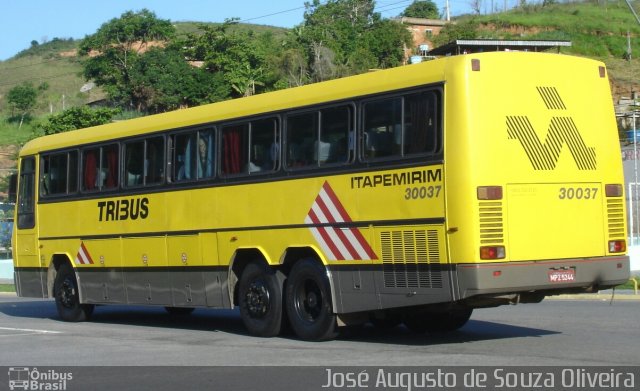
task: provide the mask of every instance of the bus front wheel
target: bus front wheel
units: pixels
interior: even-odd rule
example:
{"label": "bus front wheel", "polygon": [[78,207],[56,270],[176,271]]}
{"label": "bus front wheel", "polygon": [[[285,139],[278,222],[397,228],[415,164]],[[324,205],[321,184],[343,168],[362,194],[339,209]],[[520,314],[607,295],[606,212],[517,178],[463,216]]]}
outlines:
{"label": "bus front wheel", "polygon": [[262,262],[253,262],[248,264],[242,273],[239,283],[239,290],[238,294],[241,318],[248,331],[253,335],[264,337],[272,337],[277,336],[280,332],[283,314],[282,295],[282,283],[277,272]]}
{"label": "bus front wheel", "polygon": [[63,320],[73,322],[79,322],[88,320],[93,312],[94,306],[80,303],[78,286],[74,270],[69,264],[66,263],[60,266],[55,279],[53,292],[55,299],[57,310],[59,315]]}
{"label": "bus front wheel", "polygon": [[288,277],[286,287],[286,309],[291,326],[298,337],[307,340],[325,340],[334,338],[337,334],[336,317],[332,310],[331,291],[326,270],[321,264],[311,259],[302,259],[294,265]]}

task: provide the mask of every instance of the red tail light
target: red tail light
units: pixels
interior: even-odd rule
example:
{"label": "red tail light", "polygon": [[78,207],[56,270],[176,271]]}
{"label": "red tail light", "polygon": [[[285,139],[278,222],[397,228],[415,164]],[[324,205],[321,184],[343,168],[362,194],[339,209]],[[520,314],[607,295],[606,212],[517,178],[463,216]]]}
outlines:
{"label": "red tail light", "polygon": [[506,254],[504,246],[484,246],[480,248],[480,258],[484,260],[497,259],[504,259]]}
{"label": "red tail light", "polygon": [[621,253],[626,252],[626,241],[624,240],[613,240],[608,242],[609,252],[612,253]]}

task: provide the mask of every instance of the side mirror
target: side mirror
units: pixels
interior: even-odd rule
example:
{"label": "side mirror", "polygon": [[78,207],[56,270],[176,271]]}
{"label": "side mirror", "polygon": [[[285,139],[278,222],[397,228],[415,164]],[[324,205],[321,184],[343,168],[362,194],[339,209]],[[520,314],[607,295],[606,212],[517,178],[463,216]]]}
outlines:
{"label": "side mirror", "polygon": [[18,175],[19,174],[15,173],[10,176],[9,182],[8,199],[9,203],[16,203],[17,197],[17,181]]}

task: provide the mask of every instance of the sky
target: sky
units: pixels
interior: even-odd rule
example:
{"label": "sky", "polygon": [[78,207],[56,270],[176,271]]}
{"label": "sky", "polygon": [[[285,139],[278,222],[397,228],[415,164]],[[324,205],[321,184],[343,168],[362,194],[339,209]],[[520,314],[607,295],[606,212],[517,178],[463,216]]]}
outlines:
{"label": "sky", "polygon": [[[226,19],[237,17],[243,22],[270,25],[289,28],[301,23],[303,19],[305,0],[161,0],[0,0],[0,62],[10,58],[19,52],[30,47],[32,41],[45,42],[57,38],[68,38],[81,39],[96,32],[102,24],[114,18],[119,18],[125,11],[138,11],[145,8],[154,12],[158,18],[173,21],[222,22]],[[394,17],[401,13],[414,0],[376,0],[376,12],[380,12],[383,17]],[[452,15],[470,11],[469,0],[450,0]],[[440,10],[444,10],[446,0],[434,0]]]}

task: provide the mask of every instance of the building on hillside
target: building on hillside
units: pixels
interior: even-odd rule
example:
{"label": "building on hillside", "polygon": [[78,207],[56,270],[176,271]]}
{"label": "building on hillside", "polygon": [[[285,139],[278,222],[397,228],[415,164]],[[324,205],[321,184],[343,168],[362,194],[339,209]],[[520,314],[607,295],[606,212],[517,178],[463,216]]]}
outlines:
{"label": "building on hillside", "polygon": [[[401,17],[395,20],[405,25],[412,35],[413,41],[413,47],[405,48],[405,58],[408,62],[414,55],[421,59],[429,56],[428,52],[434,48],[432,37],[437,36],[446,24],[456,22],[449,22],[442,20],[407,17]],[[412,62],[417,60],[414,58]]]}

